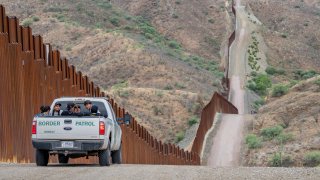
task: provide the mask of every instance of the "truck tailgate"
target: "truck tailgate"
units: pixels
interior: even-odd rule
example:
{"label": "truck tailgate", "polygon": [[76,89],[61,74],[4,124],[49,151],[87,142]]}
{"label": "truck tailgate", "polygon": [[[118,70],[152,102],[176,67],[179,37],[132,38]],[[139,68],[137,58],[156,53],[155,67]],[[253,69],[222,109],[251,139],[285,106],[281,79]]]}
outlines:
{"label": "truck tailgate", "polygon": [[36,139],[63,139],[67,140],[70,139],[74,140],[81,139],[99,139],[99,122],[103,120],[103,118],[97,117],[80,117],[82,118],[74,117],[41,117],[37,119],[37,130]]}

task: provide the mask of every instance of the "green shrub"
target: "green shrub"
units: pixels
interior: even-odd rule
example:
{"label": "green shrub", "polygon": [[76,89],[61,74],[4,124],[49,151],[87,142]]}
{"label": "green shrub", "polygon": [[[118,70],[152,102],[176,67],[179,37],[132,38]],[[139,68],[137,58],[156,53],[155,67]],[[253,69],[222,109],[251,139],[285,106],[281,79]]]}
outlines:
{"label": "green shrub", "polygon": [[276,74],[277,72],[276,68],[269,66],[268,66],[265,71],[266,71],[267,74],[272,75]]}
{"label": "green shrub", "polygon": [[261,130],[261,135],[262,135],[264,139],[269,140],[270,140],[278,136],[282,133],[283,129],[283,127],[279,125],[276,126],[268,128],[265,128]]}
{"label": "green shrub", "polygon": [[291,157],[289,156],[285,156],[281,154],[283,153],[275,153],[269,161],[269,165],[273,167],[289,167],[293,162]]}
{"label": "green shrub", "polygon": [[288,142],[293,140],[293,134],[289,133],[282,133],[276,137],[276,139],[278,142],[279,143],[284,144]]}
{"label": "green shrub", "polygon": [[253,149],[260,148],[262,145],[261,139],[256,136],[257,135],[252,134],[248,134],[245,139],[245,143],[247,144],[248,148]]}
{"label": "green shrub", "polygon": [[252,81],[249,81],[248,88],[253,91],[259,95],[266,95],[267,93],[267,89],[271,87],[272,85],[272,83],[270,79],[267,75],[263,74],[258,74],[257,76],[253,77]]}
{"label": "green shrub", "polygon": [[190,127],[197,123],[198,123],[198,118],[195,116],[191,117],[188,121],[188,124]]}
{"label": "green shrub", "polygon": [[275,97],[279,97],[284,95],[287,94],[288,90],[289,90],[288,86],[280,84],[276,85],[275,85],[272,90],[272,96]]}
{"label": "green shrub", "polygon": [[254,101],[254,103],[253,107],[256,111],[257,110],[266,103],[265,102],[263,99],[261,99]]}
{"label": "green shrub", "polygon": [[40,18],[36,16],[33,16],[32,19],[35,23],[36,22],[40,20]]}
{"label": "green shrub", "polygon": [[314,167],[320,165],[320,151],[311,151],[313,152],[309,152],[305,155],[304,160],[304,165],[310,167]]}
{"label": "green shrub", "polygon": [[281,75],[285,74],[285,70],[281,69],[277,69],[271,66],[268,66],[265,71],[266,71],[267,74],[272,75],[278,74]]}
{"label": "green shrub", "polygon": [[174,49],[179,49],[180,48],[180,44],[177,42],[173,40],[171,42],[170,40],[168,44],[169,46],[170,47]]}
{"label": "green shrub", "polygon": [[54,15],[58,20],[60,22],[64,22],[65,20],[65,16],[62,14],[58,14]]}
{"label": "green shrub", "polygon": [[176,143],[177,143],[184,139],[185,135],[186,134],[182,131],[180,131],[180,132],[176,134]]}
{"label": "green shrub", "polygon": [[149,24],[147,23],[141,23],[139,29],[144,33],[148,33],[153,35],[157,34],[157,33],[156,29]]}
{"label": "green shrub", "polygon": [[288,34],[286,33],[284,33],[282,34],[281,35],[282,38],[287,38],[288,36]]}
{"label": "green shrub", "polygon": [[119,26],[120,24],[120,19],[117,17],[112,17],[110,20],[111,23],[115,26]]}
{"label": "green shrub", "polygon": [[22,25],[26,27],[31,26],[33,22],[33,20],[29,18],[28,18],[24,20],[23,19]]}
{"label": "green shrub", "polygon": [[215,20],[214,22],[214,19],[209,19],[208,22],[212,24],[214,24]]}
{"label": "green shrub", "polygon": [[179,16],[178,15],[174,13],[172,16],[173,18],[177,19]]}
{"label": "green shrub", "polygon": [[172,90],[174,88],[170,85],[166,85],[164,88],[164,90]]}
{"label": "green shrub", "polygon": [[253,71],[249,74],[253,77],[254,77],[258,75],[259,74],[255,71]]}
{"label": "green shrub", "polygon": [[175,83],[175,87],[179,89],[185,89],[186,87],[186,86],[180,83]]}
{"label": "green shrub", "polygon": [[306,71],[301,70],[297,70],[293,72],[294,74],[295,79],[297,80],[301,80],[301,79],[303,80],[311,78],[317,75],[318,73],[316,71],[312,70]]}

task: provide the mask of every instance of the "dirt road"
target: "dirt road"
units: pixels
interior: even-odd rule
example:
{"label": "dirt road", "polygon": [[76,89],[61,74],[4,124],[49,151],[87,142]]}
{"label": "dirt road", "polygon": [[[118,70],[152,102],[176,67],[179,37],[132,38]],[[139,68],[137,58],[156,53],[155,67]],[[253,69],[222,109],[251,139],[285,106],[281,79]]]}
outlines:
{"label": "dirt road", "polygon": [[239,166],[241,165],[240,159],[240,155],[241,147],[243,139],[243,133],[245,122],[245,114],[248,114],[248,106],[246,100],[247,93],[245,88],[246,78],[246,50],[249,44],[249,36],[251,31],[247,26],[248,20],[245,15],[246,15],[245,9],[241,4],[241,0],[236,0],[236,5],[237,17],[236,24],[236,38],[233,44],[230,49],[230,61],[229,70],[230,86],[229,101],[233,103],[237,107],[239,111],[239,115],[231,115],[223,114],[221,121],[216,134],[213,140],[211,149],[210,154],[208,158],[208,166],[214,167]]}
{"label": "dirt road", "polygon": [[33,164],[22,165],[6,164],[0,164],[0,180],[23,179],[41,180],[44,179],[53,180],[74,179],[92,179],[96,180],[105,179],[128,179],[132,180],[137,179],[139,180],[144,179],[197,179],[242,179],[250,180],[261,179],[320,179],[320,169],[286,168],[213,168],[202,166],[161,166],[139,165],[116,165],[108,167],[77,165],[70,165],[66,166],[52,165],[48,167],[37,167]]}

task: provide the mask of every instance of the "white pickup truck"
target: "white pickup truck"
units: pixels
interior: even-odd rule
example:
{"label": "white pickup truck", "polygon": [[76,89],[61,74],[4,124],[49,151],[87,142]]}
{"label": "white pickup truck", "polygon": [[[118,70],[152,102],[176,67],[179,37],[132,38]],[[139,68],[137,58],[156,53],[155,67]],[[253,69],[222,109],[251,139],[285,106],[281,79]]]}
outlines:
{"label": "white pickup truck", "polygon": [[99,164],[102,166],[108,166],[112,163],[121,163],[121,140],[122,132],[111,105],[105,98],[71,97],[64,98],[55,99],[51,106],[51,115],[56,103],[61,103],[61,109],[65,111],[68,103],[73,103],[80,106],[82,111],[85,109],[84,105],[84,101],[89,100],[91,101],[93,105],[98,106],[100,113],[98,116],[88,116],[56,116],[34,117],[32,125],[32,142],[33,146],[36,150],[36,162],[37,166],[46,166],[48,163],[49,155],[58,155],[59,163],[68,163],[69,158],[75,158],[93,156],[99,156]]}

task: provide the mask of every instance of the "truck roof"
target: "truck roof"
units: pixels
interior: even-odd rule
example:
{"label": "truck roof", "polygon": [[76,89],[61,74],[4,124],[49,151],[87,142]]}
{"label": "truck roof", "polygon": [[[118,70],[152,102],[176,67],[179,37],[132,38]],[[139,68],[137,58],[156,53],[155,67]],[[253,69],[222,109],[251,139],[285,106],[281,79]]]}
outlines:
{"label": "truck roof", "polygon": [[106,97],[62,97],[54,99],[57,100],[74,100],[78,101],[93,100],[100,100],[98,99],[103,100],[108,100],[108,98]]}

